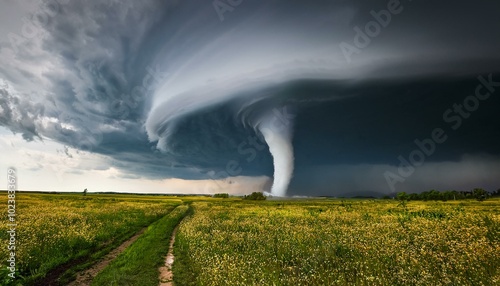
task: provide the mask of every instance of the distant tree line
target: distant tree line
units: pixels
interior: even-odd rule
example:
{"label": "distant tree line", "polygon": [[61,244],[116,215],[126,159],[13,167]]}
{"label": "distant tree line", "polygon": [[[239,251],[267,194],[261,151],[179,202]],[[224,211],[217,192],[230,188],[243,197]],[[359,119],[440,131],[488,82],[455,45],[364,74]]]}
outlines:
{"label": "distant tree line", "polygon": [[243,199],[248,200],[266,200],[266,196],[261,192],[253,192],[253,193],[249,195],[245,195],[243,198]]}
{"label": "distant tree line", "polygon": [[443,201],[452,200],[475,199],[481,201],[485,200],[491,197],[500,197],[500,189],[494,192],[490,193],[480,188],[476,188],[470,191],[458,191],[454,190],[442,191],[433,190],[427,191],[420,193],[412,193],[408,194],[405,192],[401,192],[396,194],[396,199],[403,201],[404,200],[421,200],[425,201],[432,200],[436,201],[440,200]]}
{"label": "distant tree line", "polygon": [[215,198],[229,198],[229,194],[227,193],[217,193],[212,196]]}

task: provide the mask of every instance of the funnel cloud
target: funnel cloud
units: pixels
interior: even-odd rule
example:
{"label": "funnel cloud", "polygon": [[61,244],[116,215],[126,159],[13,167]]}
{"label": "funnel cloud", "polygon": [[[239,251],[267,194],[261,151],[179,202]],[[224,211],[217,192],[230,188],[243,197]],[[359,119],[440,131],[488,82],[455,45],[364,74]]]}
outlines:
{"label": "funnel cloud", "polygon": [[271,191],[271,195],[281,197],[285,197],[291,179],[293,174],[294,164],[294,159],[292,141],[292,122],[287,118],[285,123],[282,121],[278,123],[279,119],[271,115],[266,115],[258,125],[259,132],[260,131],[269,147],[269,150],[273,158],[274,174],[274,179]]}

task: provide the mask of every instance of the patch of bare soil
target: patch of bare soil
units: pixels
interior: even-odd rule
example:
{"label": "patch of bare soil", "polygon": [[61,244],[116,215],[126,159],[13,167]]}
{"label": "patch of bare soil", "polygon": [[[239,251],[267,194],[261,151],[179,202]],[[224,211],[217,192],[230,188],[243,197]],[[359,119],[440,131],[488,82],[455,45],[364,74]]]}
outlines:
{"label": "patch of bare soil", "polygon": [[68,286],[89,286],[96,275],[106,267],[113,260],[121,253],[141,236],[148,227],[144,228],[129,239],[121,244],[120,246],[116,248],[106,255],[100,261],[89,268],[78,273],[75,281],[71,282]]}
{"label": "patch of bare soil", "polygon": [[160,278],[159,286],[173,286],[173,277],[172,266],[174,262],[173,245],[174,247],[175,238],[179,225],[177,225],[173,231],[172,234],[170,241],[169,248],[165,261],[165,265],[160,267],[159,270],[160,274],[159,278]]}

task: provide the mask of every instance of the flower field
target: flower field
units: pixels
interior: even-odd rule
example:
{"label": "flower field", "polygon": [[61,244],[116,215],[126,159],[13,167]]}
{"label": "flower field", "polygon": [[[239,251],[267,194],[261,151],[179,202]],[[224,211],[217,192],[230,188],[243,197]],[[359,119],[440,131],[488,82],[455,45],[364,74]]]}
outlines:
{"label": "flower field", "polygon": [[[105,248],[114,246],[168,213],[182,202],[173,198],[169,199],[157,197],[134,196],[128,195],[91,195],[87,196],[62,194],[28,194],[18,193],[16,197],[16,261],[17,273],[16,284],[27,285],[37,278],[43,277],[48,271],[75,258],[87,256]],[[5,220],[0,226],[0,258],[8,257],[8,241],[7,224]],[[5,285],[7,278],[7,272],[1,271],[0,285]],[[3,258],[0,264],[2,271],[6,268],[6,262]],[[0,207],[6,209],[6,200],[1,200]]]}
{"label": "flower field", "polygon": [[[238,199],[216,199],[204,197],[165,197],[126,195],[39,194],[18,193],[16,197],[16,279],[14,284],[7,284],[7,272],[2,270],[0,280],[1,285],[31,285],[61,265],[82,258],[86,259],[77,271],[98,260],[100,253],[105,253],[145,227],[149,228],[142,237],[104,270],[95,282],[101,285],[106,285],[129,272],[124,279],[135,286],[150,280],[149,286],[157,282],[157,263],[162,261],[172,229],[185,213],[193,213],[182,221],[176,237],[173,269],[175,285],[486,285],[500,285],[500,199],[492,199],[481,202],[473,200],[438,202],[379,200],[332,200],[328,199],[251,201]],[[7,222],[0,225],[0,257],[8,257],[8,243]],[[0,266],[6,270],[6,262],[2,259]],[[144,270],[147,257],[149,266]],[[7,207],[4,200],[0,206]]]}
{"label": "flower field", "polygon": [[254,202],[224,200],[208,202],[199,201],[193,203],[194,215],[183,221],[176,238],[174,272],[174,278],[178,285],[500,285],[500,200],[480,201],[417,202],[399,203],[393,200],[325,200],[299,200]]}

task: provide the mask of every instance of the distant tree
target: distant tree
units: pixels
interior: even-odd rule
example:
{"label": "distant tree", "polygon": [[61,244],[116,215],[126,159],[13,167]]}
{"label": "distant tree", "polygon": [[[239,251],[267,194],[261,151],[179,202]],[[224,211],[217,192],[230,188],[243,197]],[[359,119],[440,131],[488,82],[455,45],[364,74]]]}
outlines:
{"label": "distant tree", "polygon": [[399,192],[401,193],[397,193],[396,198],[397,200],[404,201],[409,199],[409,197],[406,192]]}
{"label": "distant tree", "polygon": [[449,200],[453,200],[455,197],[454,193],[453,192],[448,190],[449,191],[446,191],[442,192],[441,196],[441,200],[445,201]]}
{"label": "distant tree", "polygon": [[253,193],[249,195],[245,195],[244,198],[246,200],[266,200],[266,196],[261,192],[253,192]]}
{"label": "distant tree", "polygon": [[439,191],[435,190],[431,190],[429,194],[429,199],[432,200],[441,200],[441,193]]}
{"label": "distant tree", "polygon": [[418,193],[412,193],[408,195],[408,200],[419,200],[421,199]]}
{"label": "distant tree", "polygon": [[212,196],[215,198],[229,198],[229,194],[227,193],[217,193]]}
{"label": "distant tree", "polygon": [[464,191],[463,193],[464,199],[469,199],[473,198],[473,192],[471,191]]}
{"label": "distant tree", "polygon": [[83,192],[83,196],[86,196],[87,194],[87,188],[85,188]]}
{"label": "distant tree", "polygon": [[488,197],[488,193],[483,189],[479,188],[476,188],[472,190],[472,196],[479,201],[483,201],[484,200]]}
{"label": "distant tree", "polygon": [[430,199],[430,193],[429,191],[425,191],[421,193],[420,193],[419,197],[421,198],[419,199],[426,201]]}
{"label": "distant tree", "polygon": [[500,197],[500,189],[496,190],[495,192],[493,192],[491,196],[496,197]]}
{"label": "distant tree", "polygon": [[452,197],[453,195],[453,200],[457,200],[462,199],[462,197],[460,193],[461,192],[455,191],[457,190],[452,190],[451,193]]}

